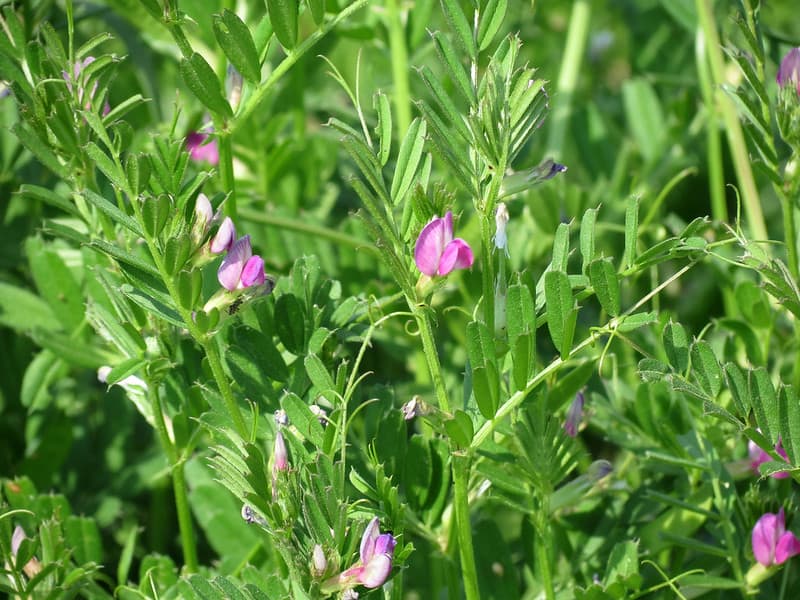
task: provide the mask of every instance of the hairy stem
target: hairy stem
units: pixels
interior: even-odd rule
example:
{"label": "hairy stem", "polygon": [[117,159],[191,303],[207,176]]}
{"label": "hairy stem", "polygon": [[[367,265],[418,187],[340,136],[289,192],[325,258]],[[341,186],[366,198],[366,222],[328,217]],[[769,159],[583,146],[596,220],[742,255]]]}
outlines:
{"label": "hairy stem", "polygon": [[161,446],[169,462],[177,515],[183,556],[186,571],[190,573],[198,572],[198,562],[195,538],[184,475],[184,467],[178,451],[169,434],[167,427],[162,404],[157,385],[149,380],[147,390],[155,421],[156,429]]}

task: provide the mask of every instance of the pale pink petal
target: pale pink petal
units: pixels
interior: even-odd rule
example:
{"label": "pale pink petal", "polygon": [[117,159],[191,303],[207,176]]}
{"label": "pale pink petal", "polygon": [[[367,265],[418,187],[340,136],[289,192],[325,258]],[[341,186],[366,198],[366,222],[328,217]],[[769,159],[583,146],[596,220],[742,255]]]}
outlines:
{"label": "pale pink petal", "polygon": [[800,540],[791,532],[785,532],[780,538],[775,549],[775,564],[781,564],[791,557],[800,554]]}
{"label": "pale pink petal", "polygon": [[776,78],[778,85],[782,88],[790,82],[796,84],[800,90],[800,48],[794,48],[786,54],[781,63]]}
{"label": "pale pink petal", "polygon": [[375,550],[375,543],[379,536],[379,521],[378,517],[374,517],[369,523],[362,536],[360,547],[360,556],[362,563],[366,565],[373,557]]}
{"label": "pale pink petal", "polygon": [[[419,235],[415,247],[415,262],[419,270],[425,275],[432,276],[437,273],[441,256],[447,243],[446,218],[442,218],[434,217],[423,229]],[[450,236],[452,236],[452,227],[450,231]]]}
{"label": "pale pink petal", "polygon": [[252,250],[249,236],[244,236],[235,242],[224,259],[218,271],[218,280],[223,287],[229,290],[233,290],[237,288],[239,284],[242,272],[246,264],[252,256]]}
{"label": "pale pink petal", "polygon": [[195,208],[195,215],[198,222],[200,224],[204,227],[210,223],[213,217],[213,209],[209,199],[206,194],[201,193],[196,197]]}
{"label": "pale pink petal", "polygon": [[236,238],[236,233],[234,224],[230,217],[226,217],[223,221],[210,243],[209,249],[214,254],[219,254],[226,250],[230,250],[233,245]]}
{"label": "pale pink petal", "polygon": [[205,161],[213,165],[217,165],[219,161],[219,152],[217,140],[215,139],[207,140],[210,136],[207,134],[196,132],[192,132],[186,136],[186,147],[190,154],[192,160],[201,162]]}
{"label": "pale pink petal", "polygon": [[273,468],[273,473],[275,473],[288,470],[288,455],[284,439],[280,430],[279,430],[276,435],[274,443],[273,455],[274,459]]}
{"label": "pale pink petal", "polygon": [[474,261],[473,253],[467,242],[462,239],[458,238],[449,242],[446,246],[439,261],[438,274],[443,276],[448,274],[455,269],[462,269],[471,267]]}
{"label": "pale pink petal", "polygon": [[392,558],[386,554],[379,554],[374,556],[364,567],[363,571],[360,575],[358,579],[361,584],[368,588],[376,588],[382,585],[386,580],[391,571],[392,565]]}
{"label": "pale pink petal", "polygon": [[245,288],[256,285],[261,285],[265,282],[264,263],[263,259],[260,256],[256,255],[250,258],[245,265],[241,275],[241,279],[240,283],[241,287]]}

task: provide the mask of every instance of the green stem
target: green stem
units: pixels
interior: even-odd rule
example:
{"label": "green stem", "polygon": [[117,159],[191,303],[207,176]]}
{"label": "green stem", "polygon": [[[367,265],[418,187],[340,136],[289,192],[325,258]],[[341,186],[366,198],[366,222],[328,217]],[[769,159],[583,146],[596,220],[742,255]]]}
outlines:
{"label": "green stem", "polygon": [[229,381],[224,371],[216,342],[213,338],[203,338],[200,342],[204,350],[213,375],[223,399],[225,405],[233,422],[237,432],[244,441],[250,439],[250,433],[246,425]]}
{"label": "green stem", "polygon": [[387,21],[391,54],[391,60],[394,85],[394,97],[397,119],[397,129],[398,139],[403,139],[410,125],[411,119],[411,104],[409,78],[408,54],[405,41],[405,34],[398,4],[398,0],[386,0]]}
{"label": "green stem", "polygon": [[452,474],[454,487],[454,507],[463,583],[467,600],[479,600],[480,596],[472,539],[472,535],[469,511],[468,492],[468,484],[470,464],[470,459],[460,451],[455,451],[451,443]]}
{"label": "green stem", "polygon": [[170,463],[172,480],[182,549],[186,571],[190,573],[198,572],[198,562],[194,532],[188,500],[182,460],[168,432],[157,384],[149,380],[148,385],[148,394],[153,412],[157,432],[162,448]]}
{"label": "green stem", "polygon": [[760,198],[753,174],[750,160],[740,121],[733,103],[720,86],[724,81],[724,63],[719,36],[717,31],[712,8],[712,0],[696,0],[696,6],[702,28],[707,42],[706,48],[717,107],[723,119],[746,214],[748,218],[752,235],[759,240],[768,240],[768,234],[760,203]]}
{"label": "green stem", "polygon": [[574,4],[571,13],[565,48],[557,85],[557,96],[559,101],[555,103],[550,120],[550,130],[547,143],[547,155],[557,161],[562,156],[564,143],[567,133],[573,98],[590,29],[591,8],[588,0],[577,0]]}
{"label": "green stem", "polygon": [[215,118],[215,130],[218,134],[219,148],[219,166],[222,189],[228,195],[224,205],[224,211],[225,215],[236,221],[237,217],[237,203],[235,179],[233,169],[232,136],[229,132],[220,127],[220,123]]}
{"label": "green stem", "polygon": [[348,246],[378,256],[378,249],[369,241],[360,239],[351,234],[342,232],[329,228],[313,224],[310,220],[301,220],[269,214],[265,212],[244,208],[239,211],[239,217],[250,222],[258,223],[286,231],[292,231],[304,234],[311,238],[322,238],[340,245]]}
{"label": "green stem", "polygon": [[449,401],[443,377],[437,349],[435,343],[429,314],[426,307],[418,307],[409,300],[409,306],[414,314],[416,319],[429,372],[433,382],[436,397],[439,408],[446,413],[451,413]]}
{"label": "green stem", "polygon": [[332,19],[314,32],[298,46],[275,68],[267,79],[253,93],[247,100],[245,104],[230,125],[229,131],[232,135],[247,119],[265,99],[268,93],[272,88],[288,71],[298,61],[307,53],[329,32],[341,22],[349,17],[355,12],[366,6],[369,0],[356,0]]}
{"label": "green stem", "polygon": [[535,544],[536,560],[538,565],[539,575],[541,578],[546,600],[555,600],[555,591],[552,576],[552,570],[549,553],[551,545],[549,538],[549,532],[544,531],[549,527],[545,524],[539,523],[539,527],[536,527],[537,533]]}

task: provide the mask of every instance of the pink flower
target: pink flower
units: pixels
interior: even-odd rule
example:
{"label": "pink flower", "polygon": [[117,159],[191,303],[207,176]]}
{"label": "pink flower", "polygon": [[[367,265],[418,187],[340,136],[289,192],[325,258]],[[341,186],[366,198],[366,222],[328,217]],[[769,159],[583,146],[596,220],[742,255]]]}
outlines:
{"label": "pink flower", "polygon": [[766,513],[757,521],[752,533],[752,546],[754,555],[757,561],[767,567],[781,564],[791,557],[800,554],[800,540],[791,532],[785,530],[785,517],[782,507],[778,514]]}
{"label": "pink flower", "polygon": [[360,559],[358,563],[340,574],[337,579],[339,584],[351,587],[360,584],[368,588],[377,588],[385,582],[391,572],[393,555],[396,544],[395,538],[389,533],[380,534],[379,527],[379,521],[376,516],[369,523],[362,537],[360,548]]}
{"label": "pink flower", "polygon": [[791,50],[787,53],[781,62],[776,78],[778,84],[781,89],[790,84],[796,87],[798,95],[800,95],[800,47]]}
{"label": "pink flower", "polygon": [[453,214],[449,210],[443,218],[435,217],[426,225],[420,233],[415,246],[415,262],[419,270],[424,274],[430,276],[438,275],[443,276],[449,274],[452,270],[472,267],[474,259],[473,253],[467,242],[459,238],[453,239]]}
{"label": "pink flower", "polygon": [[264,284],[266,280],[263,259],[257,255],[253,256],[249,234],[235,241],[228,252],[218,270],[218,280],[225,289],[231,291]]}
{"label": "pink flower", "polygon": [[280,430],[278,430],[274,441],[273,458],[273,476],[276,476],[278,472],[287,471],[289,467],[287,450],[283,436]]}
{"label": "pink flower", "polygon": [[[748,443],[748,452],[752,469],[759,474],[759,466],[764,463],[774,460],[767,452],[762,449],[754,442],[751,439]],[[788,457],[779,440],[775,446],[775,450],[782,458],[788,462]],[[770,474],[771,477],[780,479],[789,477],[789,473],[780,471]]]}
{"label": "pink flower", "polygon": [[198,162],[206,162],[214,166],[219,163],[219,152],[217,140],[212,138],[209,142],[210,135],[206,133],[192,132],[186,136],[186,147],[190,154],[191,159]]}

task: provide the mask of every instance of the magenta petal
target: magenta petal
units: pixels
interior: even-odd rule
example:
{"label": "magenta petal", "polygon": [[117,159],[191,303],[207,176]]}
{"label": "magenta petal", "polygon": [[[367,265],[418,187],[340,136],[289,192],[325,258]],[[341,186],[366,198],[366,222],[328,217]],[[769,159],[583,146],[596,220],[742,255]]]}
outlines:
{"label": "magenta petal", "polygon": [[[446,219],[435,217],[422,229],[419,235],[415,247],[415,262],[419,270],[425,275],[432,276],[436,274],[439,267],[439,261],[446,244],[447,233],[446,230]],[[452,228],[450,234],[452,237]]]}
{"label": "magenta petal", "polygon": [[241,278],[241,286],[245,288],[255,285],[259,285],[263,284],[265,280],[264,265],[263,259],[260,256],[256,255],[250,258],[245,265],[242,271]]}
{"label": "magenta petal", "polygon": [[783,533],[783,527],[782,510],[781,514],[765,513],[757,522],[752,533],[752,545],[754,556],[758,562],[765,566],[769,566],[773,564],[775,553],[776,542]]}
{"label": "magenta petal", "polygon": [[246,264],[252,256],[252,250],[249,236],[244,236],[235,242],[224,259],[218,271],[218,279],[221,285],[228,290],[232,290],[236,289],[239,283],[242,272]]}
{"label": "magenta petal", "polygon": [[392,558],[386,554],[377,554],[368,563],[364,565],[364,569],[358,578],[359,582],[368,588],[375,588],[380,586],[385,582],[391,571],[392,563]]}
{"label": "magenta petal", "polygon": [[467,242],[459,238],[451,241],[445,248],[439,261],[438,274],[443,276],[455,269],[462,269],[471,267],[474,261],[473,253]]}
{"label": "magenta petal", "polygon": [[360,547],[360,556],[362,563],[367,564],[372,558],[375,552],[375,543],[379,536],[379,521],[378,517],[374,517],[369,523],[362,536]]}
{"label": "magenta petal", "polygon": [[775,564],[781,564],[791,557],[800,554],[800,540],[791,532],[785,532],[780,538],[775,549]]}

